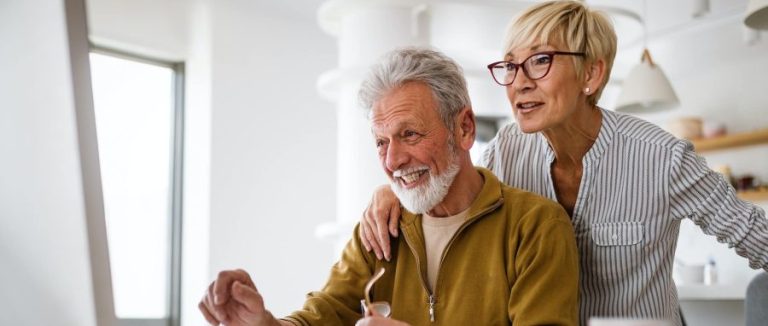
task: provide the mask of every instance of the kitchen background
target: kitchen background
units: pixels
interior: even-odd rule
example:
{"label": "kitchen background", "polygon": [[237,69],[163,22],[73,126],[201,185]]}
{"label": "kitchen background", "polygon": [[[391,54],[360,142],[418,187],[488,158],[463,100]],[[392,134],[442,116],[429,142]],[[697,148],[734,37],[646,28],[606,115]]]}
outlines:
{"label": "kitchen background", "polygon": [[[509,107],[502,89],[488,77],[484,65],[500,58],[500,46],[507,22],[530,1],[398,1],[306,0],[284,1],[254,0],[86,0],[90,40],[98,46],[186,64],[182,295],[182,325],[202,324],[196,305],[211,279],[222,269],[242,268],[250,272],[274,315],[283,315],[300,306],[307,291],[321,287],[341,246],[365,207],[374,186],[386,182],[378,166],[365,119],[355,106],[355,87],[365,69],[383,52],[398,46],[417,44],[434,46],[458,60],[465,69],[475,110],[489,128],[509,120]],[[669,111],[633,114],[662,126],[697,137],[697,127],[673,127],[690,116],[703,121],[701,135],[724,130],[727,136],[747,137],[746,145],[719,145],[724,138],[697,141],[697,148],[724,146],[701,153],[717,169],[727,166],[735,180],[752,175],[754,187],[768,183],[768,31],[748,30],[743,22],[748,0],[682,0],[678,1],[592,0],[587,3],[605,10],[614,20],[620,42],[612,77],[599,105],[614,110],[628,74],[639,63],[644,46],[649,49],[655,63],[664,71],[679,99],[679,106]],[[745,260],[685,220],[678,243],[678,267],[704,264],[711,258],[717,264],[717,281],[712,285],[687,282],[677,275],[684,314],[690,325],[742,325],[744,288],[756,272],[748,268]],[[752,194],[749,200],[768,207],[765,188],[761,194]],[[59,26],[60,20],[38,23]],[[52,36],[34,35],[42,41]]]}
{"label": "kitchen background", "polygon": [[[383,52],[400,45],[430,44],[452,56],[464,66],[470,85],[474,107],[479,116],[509,117],[509,106],[503,91],[490,81],[484,66],[500,57],[500,46],[506,25],[525,3],[510,1],[434,1],[420,7],[412,1],[278,1],[227,0],[207,1],[161,1],[87,0],[90,32],[94,43],[186,61],[188,78],[187,174],[186,195],[198,198],[185,201],[185,224],[208,223],[198,234],[185,234],[185,239],[208,239],[209,247],[195,240],[193,253],[208,252],[208,263],[193,269],[205,282],[222,269],[240,267],[251,272],[275,315],[282,315],[300,306],[306,292],[322,285],[339,247],[350,235],[352,224],[358,220],[374,186],[386,182],[376,161],[366,122],[356,110],[354,84],[361,71]],[[616,23],[620,46],[610,83],[600,104],[612,110],[624,78],[640,60],[643,47],[643,21],[647,27],[647,46],[657,64],[663,69],[678,95],[681,105],[672,111],[637,115],[663,127],[678,117],[698,117],[707,122],[723,125],[730,134],[768,128],[768,32],[749,31],[742,22],[748,1],[709,1],[709,10],[702,11],[699,1],[653,1],[642,1],[588,1],[592,5],[605,7]],[[678,257],[685,264],[704,264],[711,255],[717,263],[720,287],[702,288],[695,286],[681,288],[687,319],[694,325],[738,324],[742,314],[740,306],[746,284],[753,274],[746,261],[685,221],[678,246]],[[768,144],[705,153],[711,166],[729,165],[734,176],[750,174],[768,183]],[[198,297],[206,282],[184,288]],[[191,317],[197,315],[194,305],[184,305]]]}

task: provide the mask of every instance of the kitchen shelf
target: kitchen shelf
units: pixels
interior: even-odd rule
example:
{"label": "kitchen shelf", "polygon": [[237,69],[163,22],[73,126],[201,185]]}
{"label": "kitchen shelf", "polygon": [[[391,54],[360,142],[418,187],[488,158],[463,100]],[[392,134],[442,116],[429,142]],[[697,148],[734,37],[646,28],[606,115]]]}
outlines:
{"label": "kitchen shelf", "polygon": [[768,144],[768,129],[755,130],[756,131],[726,135],[714,138],[691,140],[695,147],[696,151],[700,153],[705,152],[731,148],[759,144]]}
{"label": "kitchen shelf", "polygon": [[768,201],[768,190],[763,189],[761,190],[757,190],[741,191],[737,192],[737,196],[743,200],[751,202],[755,202]]}
{"label": "kitchen shelf", "polygon": [[744,300],[747,284],[734,284],[724,285],[720,284],[714,285],[692,284],[688,285],[677,285],[678,296],[681,301],[719,301]]}

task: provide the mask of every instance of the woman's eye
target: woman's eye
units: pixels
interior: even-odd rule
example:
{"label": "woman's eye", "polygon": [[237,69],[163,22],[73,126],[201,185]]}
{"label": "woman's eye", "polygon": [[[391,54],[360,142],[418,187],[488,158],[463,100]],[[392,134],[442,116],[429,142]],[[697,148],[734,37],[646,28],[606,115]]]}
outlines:
{"label": "woman's eye", "polygon": [[541,56],[536,56],[531,59],[532,64],[537,65],[544,65],[549,64],[551,59],[549,56],[545,55],[539,55]]}

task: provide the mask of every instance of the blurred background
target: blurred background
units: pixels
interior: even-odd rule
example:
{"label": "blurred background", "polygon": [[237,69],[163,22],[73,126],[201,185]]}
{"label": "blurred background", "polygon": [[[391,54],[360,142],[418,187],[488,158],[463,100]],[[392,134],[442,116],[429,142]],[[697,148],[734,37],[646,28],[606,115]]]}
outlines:
{"label": "blurred background", "polygon": [[[0,258],[14,268],[0,272],[0,279],[30,298],[47,297],[55,307],[46,320],[66,325],[90,324],[93,310],[106,303],[90,285],[107,274],[119,325],[199,325],[204,323],[196,305],[219,270],[241,268],[250,272],[273,314],[281,316],[301,307],[307,292],[320,288],[369,200],[374,187],[386,182],[377,159],[368,124],[356,101],[356,90],[367,68],[384,52],[406,45],[430,45],[456,59],[464,68],[480,129],[473,159],[500,126],[512,120],[504,89],[493,82],[485,66],[502,58],[501,46],[507,25],[519,11],[539,1],[259,0],[34,0],[28,1],[0,0],[0,139],[0,171],[11,171],[0,178]],[[754,4],[745,0],[591,0],[586,3],[607,13],[615,23],[620,45],[611,77],[599,106],[636,115],[691,140],[712,167],[727,175],[747,200],[768,206],[768,27],[744,23]],[[685,220],[679,238],[675,276],[686,319],[693,325],[743,325],[744,295],[749,280],[756,274],[741,257]],[[80,107],[92,107],[99,156],[82,157],[84,122],[74,112]],[[6,291],[0,298],[12,314],[0,315],[0,324],[15,323],[30,307],[19,302],[18,292]],[[101,214],[108,241],[90,234],[87,213]],[[658,72],[667,81],[647,83],[636,69]],[[76,292],[83,305],[74,314],[65,299]],[[41,287],[29,293],[13,281],[21,278]],[[713,261],[717,276],[706,280],[701,269]],[[95,170],[101,189],[89,188],[89,171]],[[93,254],[93,245],[108,248],[109,256]],[[75,53],[77,38],[87,42],[87,50]],[[84,208],[90,200],[103,204],[103,210]],[[660,96],[644,94],[644,90],[662,87]],[[647,48],[654,64],[640,59]],[[101,264],[112,269],[93,271],[92,264]],[[49,280],[39,269],[52,269]],[[87,32],[73,29],[87,22]],[[92,94],[93,104],[81,98]]]}

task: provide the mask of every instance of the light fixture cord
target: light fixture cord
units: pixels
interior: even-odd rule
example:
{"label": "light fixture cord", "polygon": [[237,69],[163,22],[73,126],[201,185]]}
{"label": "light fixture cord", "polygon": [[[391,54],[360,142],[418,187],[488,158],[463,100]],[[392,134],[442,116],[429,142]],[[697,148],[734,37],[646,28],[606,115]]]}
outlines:
{"label": "light fixture cord", "polygon": [[648,48],[648,38],[647,19],[648,15],[647,10],[647,0],[643,0],[642,3],[643,9],[642,7],[643,15],[643,44],[644,50],[641,58],[641,62],[648,61],[651,67],[654,67],[655,65],[650,55]]}
{"label": "light fixture cord", "polygon": [[648,35],[647,22],[648,17],[647,10],[647,0],[643,0],[642,4],[643,8],[642,7],[643,13],[643,47],[647,49],[647,43],[648,43],[647,39]]}

